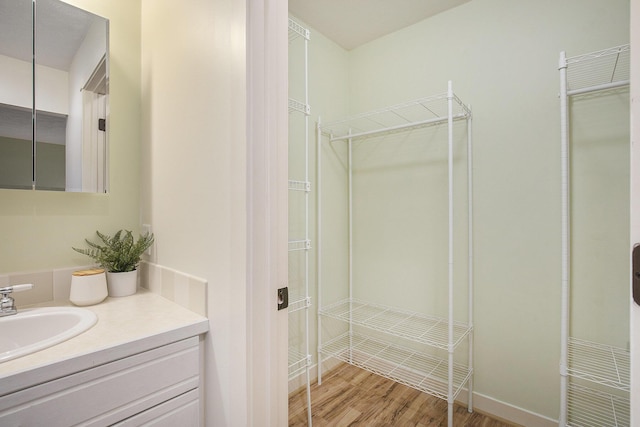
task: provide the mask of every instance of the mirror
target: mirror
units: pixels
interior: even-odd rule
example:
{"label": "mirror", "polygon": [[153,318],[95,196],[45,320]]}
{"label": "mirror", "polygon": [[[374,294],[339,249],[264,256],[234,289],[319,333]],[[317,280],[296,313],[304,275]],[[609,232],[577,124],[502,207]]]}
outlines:
{"label": "mirror", "polygon": [[58,0],[0,0],[0,188],[25,189],[105,193],[108,187],[108,148],[107,135],[109,62],[108,55],[108,20]]}

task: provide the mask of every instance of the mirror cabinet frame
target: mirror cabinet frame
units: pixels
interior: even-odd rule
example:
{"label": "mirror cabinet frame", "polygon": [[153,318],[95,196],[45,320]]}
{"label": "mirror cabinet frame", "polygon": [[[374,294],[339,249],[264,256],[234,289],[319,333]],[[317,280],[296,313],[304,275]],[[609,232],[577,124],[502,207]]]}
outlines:
{"label": "mirror cabinet frame", "polygon": [[[109,170],[108,128],[109,122],[109,20],[59,0],[0,0],[0,26],[5,27],[6,34],[0,27],[0,59],[6,64],[4,73],[0,70],[0,156],[0,188],[103,193],[108,192]],[[14,53],[13,48],[18,44],[22,52]]]}

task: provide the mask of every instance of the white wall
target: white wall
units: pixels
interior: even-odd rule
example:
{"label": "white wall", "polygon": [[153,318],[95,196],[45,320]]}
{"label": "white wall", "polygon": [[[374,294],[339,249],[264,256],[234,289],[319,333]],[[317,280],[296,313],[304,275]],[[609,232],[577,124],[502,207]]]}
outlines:
{"label": "white wall", "polygon": [[[110,194],[59,193],[0,190],[0,231],[5,243],[0,246],[0,273],[74,265],[86,265],[87,259],[70,250],[99,229],[108,233],[123,227],[138,232],[141,223],[151,224],[156,235],[154,261],[206,278],[209,284],[207,305],[212,326],[207,342],[207,375],[206,405],[208,425],[243,426],[249,424],[249,394],[262,392],[248,389],[247,354],[247,248],[246,57],[246,2],[237,0],[193,1],[186,8],[183,1],[69,0],[73,4],[110,19],[110,133]],[[283,2],[278,0],[278,10],[286,11]]]}
{"label": "white wall", "polygon": [[[69,77],[68,72],[41,65],[36,65],[36,109],[39,110],[63,114],[69,114],[69,95],[66,90],[69,84]],[[29,68],[29,74],[31,65],[27,64]]]}
{"label": "white wall", "polygon": [[[629,2],[620,0],[514,2],[502,0],[476,0],[370,43],[349,52],[349,111],[353,114],[445,91],[447,80],[453,80],[456,93],[474,109],[475,280],[476,392],[552,419],[557,419],[559,402],[560,236],[559,80],[557,68],[559,51],[564,50],[571,56],[629,42]],[[575,255],[591,281],[584,285],[592,290],[603,285],[599,279],[606,278],[609,290],[596,296],[598,311],[575,307],[574,323],[587,322],[574,330],[592,339],[604,338],[621,347],[627,346],[628,334],[624,294],[627,290],[626,238],[628,217],[628,171],[624,132],[605,136],[612,143],[603,151],[603,138],[590,132],[589,126],[629,128],[625,117],[615,113],[625,110],[625,95],[604,100],[616,121],[592,120],[595,113],[585,101],[576,106],[586,115],[576,117],[575,134],[589,136],[575,154],[574,180],[578,183],[574,210],[587,215],[580,219],[589,248]],[[411,208],[419,215],[443,200],[434,186],[419,186],[416,181],[436,182],[437,176],[408,175],[396,176],[397,170],[389,168],[382,180],[372,172],[381,170],[382,160],[395,158],[400,166],[414,160],[425,164],[427,158],[408,158],[381,144],[372,144],[368,149],[362,146],[355,185],[360,194],[361,211],[356,220],[356,242],[362,250],[354,275],[366,278],[366,285],[356,285],[356,296],[371,294],[381,300],[402,300],[403,296],[410,307],[430,293],[415,285],[409,295],[398,294],[400,283],[417,283],[421,273],[409,266],[399,274],[390,264],[405,264],[412,250],[424,245],[429,254],[423,264],[430,275],[438,258],[437,229],[430,230],[434,239],[414,241],[403,257],[393,257],[387,270],[372,260],[383,250],[397,254],[399,247],[384,247],[384,239],[372,240],[386,233],[394,235],[411,232],[400,216]],[[427,191],[426,198],[412,207],[404,205],[416,191]],[[384,212],[393,214],[400,229],[381,229],[379,224],[390,223]],[[595,176],[601,193],[595,196],[583,184]],[[376,200],[375,191],[384,188],[391,200]],[[390,186],[391,179],[406,180],[407,186]],[[575,303],[590,302],[590,297],[580,295]],[[380,278],[392,278],[397,277],[396,283],[382,283]],[[327,84],[321,77],[310,84]],[[598,264],[606,256],[608,264]]]}
{"label": "white wall", "polygon": [[179,0],[143,0],[142,5],[143,152],[142,173],[142,222],[152,225],[156,238],[154,262],[204,278],[209,282],[207,310],[211,328],[206,341],[206,415],[208,425],[242,426],[247,424],[248,406],[247,371],[247,279],[246,88],[246,3],[239,0],[194,0],[187,7]]}
{"label": "white wall", "polygon": [[[448,79],[453,79],[455,92],[474,107],[476,298],[476,391],[496,399],[554,419],[558,412],[559,290],[559,125],[557,56],[562,49],[573,55],[628,42],[628,1],[564,2],[561,8],[556,2],[511,2],[496,0],[476,0],[353,51],[351,59],[351,91],[354,112],[431,93],[441,92]],[[623,264],[607,264],[611,289],[616,289],[619,310],[612,310],[605,293],[595,297],[598,305],[608,305],[608,312],[620,327],[613,332],[607,317],[592,311],[587,328],[601,327],[597,339],[614,333],[614,344],[626,347],[626,310],[621,305],[628,270],[624,255],[627,211],[626,191],[628,179],[625,145],[625,132],[621,132],[614,145],[618,153],[606,165],[601,149],[604,142],[593,137],[590,153],[580,152],[602,169],[574,168],[574,182],[583,183],[587,177],[597,175],[598,184],[610,195],[607,201],[574,198],[574,212],[585,212],[580,206],[597,216],[590,219],[592,226],[599,222],[606,230],[592,230],[587,239],[592,256],[581,259],[583,268],[592,260],[590,274],[594,274],[599,256],[614,254]],[[612,101],[618,112],[625,101],[623,97]],[[574,125],[574,133],[588,123],[587,119]],[[628,129],[624,115],[619,128]],[[617,237],[612,243],[609,238],[614,231]],[[607,126],[610,122],[598,121],[599,126]],[[576,147],[575,160],[580,160]]]}
{"label": "white wall", "polygon": [[[31,63],[2,55],[0,55],[0,102],[5,104],[14,105],[30,109],[32,105],[32,67]],[[36,71],[38,78],[36,89],[38,96],[36,103],[37,109],[62,114],[68,114],[68,94],[65,90],[68,85],[68,72],[38,65]]]}
{"label": "white wall", "polygon": [[0,55],[0,70],[2,70],[0,76],[2,79],[0,85],[0,100],[2,103],[20,106],[26,108],[32,108],[32,69],[30,63],[12,58],[4,55]]}
{"label": "white wall", "polygon": [[65,266],[86,265],[88,259],[73,251],[70,247],[82,244],[84,238],[95,236],[95,229],[108,233],[124,228],[135,231],[139,230],[140,96],[140,46],[139,42],[140,22],[140,2],[133,0],[121,0],[98,2],[91,0],[68,0],[67,2],[109,19],[111,24],[111,101],[110,154],[111,176],[109,194],[84,194],[37,191],[0,190],[0,233],[3,237],[3,243],[0,247],[0,272],[30,271]]}

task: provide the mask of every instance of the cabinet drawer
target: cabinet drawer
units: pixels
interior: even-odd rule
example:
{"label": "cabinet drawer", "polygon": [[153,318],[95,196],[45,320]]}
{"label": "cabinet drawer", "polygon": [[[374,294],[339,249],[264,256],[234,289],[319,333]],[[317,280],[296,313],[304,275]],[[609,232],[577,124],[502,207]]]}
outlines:
{"label": "cabinet drawer", "polygon": [[198,336],[138,354],[20,391],[0,398],[0,426],[32,426],[41,425],[66,427],[78,424],[90,426],[109,425],[139,413],[152,406],[157,405],[198,387],[199,383],[199,359]]}
{"label": "cabinet drawer", "polygon": [[112,426],[115,427],[173,427],[177,426],[186,427],[196,427],[200,425],[200,417],[199,394],[198,390],[192,390],[186,393],[134,416]]}

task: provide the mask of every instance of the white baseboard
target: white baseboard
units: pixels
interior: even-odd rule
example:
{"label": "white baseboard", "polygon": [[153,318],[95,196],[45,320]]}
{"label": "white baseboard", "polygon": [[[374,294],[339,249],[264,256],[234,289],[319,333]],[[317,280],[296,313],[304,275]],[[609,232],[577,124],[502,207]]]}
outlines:
{"label": "white baseboard", "polygon": [[[558,421],[513,405],[498,400],[474,391],[473,396],[473,403],[474,409],[486,414],[521,426],[532,427],[558,427]],[[289,393],[292,393],[306,386],[306,375],[304,372],[289,380]],[[332,359],[323,363],[323,372],[326,372],[342,362]],[[458,401],[462,404],[467,405],[468,393],[466,389],[461,391],[458,397]],[[317,379],[317,365],[310,366],[310,377],[312,383]]]}
{"label": "white baseboard", "polygon": [[[473,409],[483,413],[521,426],[530,427],[558,427],[558,421],[513,405],[506,403],[474,391],[473,396]],[[467,406],[468,395],[468,391],[464,389],[459,393],[457,401]]]}

